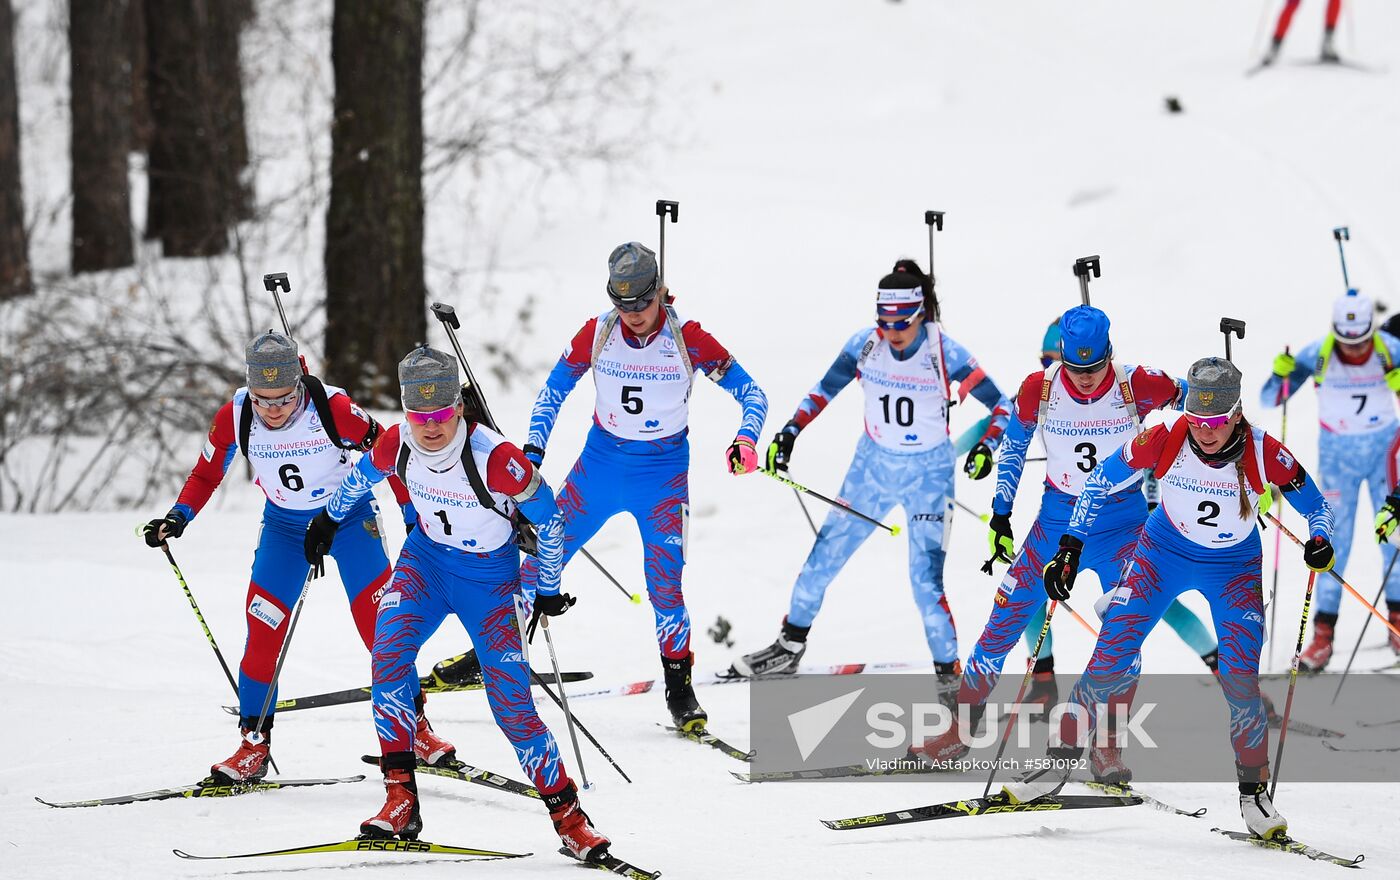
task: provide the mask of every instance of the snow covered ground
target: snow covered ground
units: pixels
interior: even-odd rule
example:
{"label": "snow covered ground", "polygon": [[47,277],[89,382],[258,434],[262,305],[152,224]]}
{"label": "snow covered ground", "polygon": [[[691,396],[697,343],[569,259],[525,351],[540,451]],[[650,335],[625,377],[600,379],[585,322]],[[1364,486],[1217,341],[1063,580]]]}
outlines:
{"label": "snow covered ground", "polygon": [[[647,10],[637,51],[665,61],[667,149],[652,165],[565,182],[512,214],[503,249],[532,256],[519,282],[542,294],[532,361],[544,364],[587,316],[601,310],[605,255],[620,240],[655,240],[654,199],[679,199],[682,222],[668,230],[668,275],[682,311],[703,321],[767,388],[778,427],[855,328],[868,321],[873,286],[897,256],[927,257],[922,210],[947,211],[937,267],[947,327],[1007,390],[1031,369],[1045,323],[1078,299],[1069,266],[1077,255],[1103,255],[1094,301],[1110,313],[1122,357],[1181,372],[1194,358],[1219,351],[1222,314],[1248,321],[1248,337],[1234,347],[1250,388],[1262,384],[1274,352],[1324,333],[1330,300],[1342,290],[1330,227],[1352,225],[1351,276],[1367,293],[1400,307],[1397,67],[1400,63],[1400,6],[1379,0],[1349,2],[1356,38],[1340,45],[1374,72],[1301,65],[1316,49],[1321,3],[1303,5],[1280,67],[1246,79],[1259,5],[1209,2],[845,2],[686,3]],[[133,526],[160,511],[0,518],[0,561],[7,611],[0,623],[0,875],[65,878],[97,867],[113,878],[376,869],[356,856],[213,865],[178,862],[168,851],[244,851],[344,838],[381,803],[378,782],[217,800],[55,812],[30,798],[79,799],[191,782],[234,747],[225,683],[164,560],[131,536]],[[1329,876],[1339,868],[1242,846],[1209,833],[1212,824],[1239,827],[1233,784],[1157,786],[1162,798],[1211,808],[1199,822],[1140,809],[1050,816],[1011,816],[834,835],[815,820],[979,794],[952,784],[739,785],[728,757],[666,736],[660,694],[579,702],[575,709],[637,782],[628,786],[590,750],[587,808],[621,855],[676,877],[794,875],[830,877],[1029,871],[1051,877],[1125,868],[1141,878],[1249,874]],[[788,491],[763,477],[728,478],[721,463],[738,415],[728,396],[703,388],[693,399],[692,517],[686,582],[701,670],[771,641],[811,537]],[[832,588],[806,658],[815,663],[922,659],[928,655],[907,589],[904,541],[875,536]],[[448,780],[423,779],[426,838],[538,854],[518,862],[414,864],[413,877],[563,875],[540,805]],[[230,663],[242,647],[242,604],[260,500],[247,485],[229,485],[173,549]],[[554,630],[563,662],[609,684],[659,674],[650,620],[580,561],[565,576],[581,603]],[[1339,854],[1368,853],[1367,868],[1396,873],[1396,786],[1289,784],[1286,772],[1277,801],[1300,837]],[[314,585],[284,673],[284,695],[330,690],[368,681],[368,665],[334,578]],[[350,775],[376,743],[364,704],[280,718],[276,756],[288,776]],[[835,492],[859,431],[858,393],[847,391],[798,442],[793,475],[817,489]],[[985,619],[994,583],[976,571],[985,549],[982,525],[966,517],[957,525],[945,580],[966,652]],[[520,776],[478,693],[434,697],[431,715],[468,761]],[[616,520],[589,547],[635,590],[642,590],[639,546],[630,522]],[[583,442],[592,392],[584,387],[565,408],[544,471],[557,482]],[[1305,580],[1297,555],[1285,547],[1275,670],[1286,668]],[[748,742],[747,688],[702,690],[716,734]],[[1146,671],[1196,671],[1197,662],[1171,634],[1155,633],[1147,642]],[[1315,404],[1306,391],[1291,408],[1289,444],[1306,464],[1315,460]],[[521,437],[538,374],[492,402],[508,433]],[[1067,622],[1056,628],[1062,670],[1084,663],[1092,643]],[[1369,598],[1379,577],[1378,554],[1360,547],[1348,575]],[[422,669],[466,646],[451,621],[424,648]],[[960,481],[960,499],[986,510],[993,484]],[[1363,615],[1346,599],[1337,642],[1350,646]],[[732,651],[703,635],[719,614],[734,622]],[[1036,505],[1027,487],[1015,521],[1023,534]],[[1279,426],[1249,398],[1247,411],[1263,426]],[[562,717],[546,704],[542,714],[563,740]],[[1185,113],[1167,114],[1165,96],[1179,96]],[[976,415],[954,410],[955,432]],[[1299,758],[1317,745],[1296,737]]]}

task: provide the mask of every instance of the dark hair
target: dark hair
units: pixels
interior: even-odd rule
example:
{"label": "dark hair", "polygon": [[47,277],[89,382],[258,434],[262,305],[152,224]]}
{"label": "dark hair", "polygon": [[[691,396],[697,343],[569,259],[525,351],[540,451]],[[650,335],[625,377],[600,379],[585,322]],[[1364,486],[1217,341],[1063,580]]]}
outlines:
{"label": "dark hair", "polygon": [[902,258],[896,261],[892,270],[892,275],[907,274],[918,280],[918,285],[923,289],[925,322],[934,322],[938,307],[935,289],[935,279],[924,273],[916,261],[909,258]]}

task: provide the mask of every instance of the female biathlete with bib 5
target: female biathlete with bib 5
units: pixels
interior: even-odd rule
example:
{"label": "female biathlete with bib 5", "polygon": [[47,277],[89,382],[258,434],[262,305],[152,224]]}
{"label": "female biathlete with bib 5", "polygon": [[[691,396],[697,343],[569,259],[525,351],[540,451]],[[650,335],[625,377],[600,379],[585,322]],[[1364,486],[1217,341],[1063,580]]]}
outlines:
{"label": "female biathlete with bib 5", "polygon": [[[768,467],[786,469],[799,434],[849,382],[858,379],[865,395],[865,428],[839,496],[854,509],[880,519],[897,504],[904,506],[909,522],[909,572],[916,605],[943,689],[954,685],[959,668],[955,624],[943,592],[945,548],[953,507],[953,453],[947,427],[950,381],[958,381],[962,399],[971,394],[994,414],[981,439],[969,452],[963,469],[976,480],[987,476],[1011,405],[966,349],[942,332],[934,321],[932,284],[912,260],[902,260],[880,281],[876,294],[876,326],[862,329],[848,339],[835,362],[768,447]],[[735,661],[730,673],[745,676],[795,672],[806,647],[807,636],[828,588],[848,559],[874,530],[869,522],[833,509],[823,524],[793,589],[790,606],[775,644]]]}
{"label": "female biathlete with bib 5", "polygon": [[420,648],[450,613],[455,613],[473,641],[494,719],[514,748],[519,764],[541,794],[564,846],[581,860],[605,854],[610,842],[592,827],[560,758],[554,737],[535,711],[520,624],[526,603],[520,589],[517,532],[522,518],[538,527],[539,577],[534,616],[563,614],[575,600],[558,591],[563,525],[551,490],[521,451],[490,428],[464,417],[457,359],[425,346],[410,353],[398,366],[405,420],[383,433],[371,452],[346,476],[304,534],[305,558],[316,567],[348,517],[377,481],[398,473],[420,515],[395,564],[393,579],[381,602],[374,643],[372,682],[373,717],[380,742],[386,793],[384,808],[359,826],[362,836],[415,838],[423,828],[416,785],[414,705],[421,688],[415,665]]}
{"label": "female biathlete with bib 5", "polygon": [[1081,557],[1114,488],[1136,477],[1136,471],[1153,470],[1161,480],[1161,505],[1149,516],[1118,589],[1091,659],[1070,696],[1078,711],[1062,715],[1058,744],[1048,751],[1057,766],[1033,771],[1004,786],[1005,795],[1018,803],[1060,791],[1095,724],[1095,706],[1130,704],[1141,668],[1141,644],[1173,600],[1185,590],[1197,589],[1209,602],[1220,646],[1220,679],[1230,710],[1230,737],[1236,760],[1241,812],[1251,832],[1264,839],[1285,833],[1288,825],[1268,796],[1268,725],[1258,683],[1259,656],[1265,633],[1260,540],[1255,506],[1276,484],[1292,506],[1308,519],[1310,536],[1302,555],[1314,573],[1332,568],[1332,512],[1309,475],[1282,444],[1245,420],[1240,409],[1240,371],[1228,361],[1215,357],[1199,360],[1188,370],[1185,412],[1149,429],[1097,466],[1087,479],[1057,551],[1044,570],[1044,589],[1051,600],[1067,600],[1081,565]]}
{"label": "female biathlete with bib 5", "polygon": [[[253,339],[246,349],[247,385],[216,413],[201,455],[168,515],[149,522],[142,532],[152,548],[180,536],[217,489],[236,453],[242,451],[267,498],[247,596],[247,638],[239,670],[240,744],[233,756],[210,767],[212,782],[222,784],[259,779],[267,774],[276,697],[266,700],[274,668],[307,575],[301,547],[306,527],[353,464],[349,453],[370,449],[381,428],[339,388],[322,384],[315,376],[305,375],[294,340],[272,330]],[[359,634],[367,649],[372,648],[378,600],[391,573],[373,497],[365,497],[342,517],[348,525],[332,549]],[[416,721],[419,756],[429,763],[454,757],[454,746],[433,732],[419,704]],[[397,479],[391,484],[401,506],[408,498]],[[269,708],[260,733],[254,731],[265,701]]]}
{"label": "female biathlete with bib 5", "polygon": [[[994,561],[1012,562],[998,590],[988,622],[965,666],[957,702],[968,707],[968,733],[978,728],[987,698],[997,683],[1005,659],[1033,617],[1040,619],[1034,634],[1041,632],[1045,599],[1040,575],[1053,549],[1051,541],[1063,533],[1088,476],[1099,462],[1140,433],[1142,420],[1153,410],[1179,406],[1185,392],[1181,382],[1156,369],[1115,363],[1108,316],[1097,308],[1081,304],[1064,313],[1058,327],[1060,358],[1024,379],[1017,396],[1014,413],[1002,444],[989,536]],[[1080,567],[1096,571],[1105,594],[1114,590],[1149,512],[1136,471],[1110,488],[1097,518]],[[1026,450],[1037,431],[1041,433],[1047,456],[1046,478],[1039,513],[1018,555],[1009,517],[1024,468]],[[1173,602],[1165,617],[1199,654],[1215,655],[1215,641],[1196,616],[1179,602]],[[1095,779],[1118,784],[1132,778],[1113,736],[1090,753]],[[957,726],[913,751],[939,763],[963,757],[970,748]],[[1036,673],[1053,676],[1048,653],[1043,651]]]}
{"label": "female biathlete with bib 5", "polygon": [[[767,415],[767,396],[733,356],[695,321],[679,318],[659,277],[654,252],[639,243],[630,241],[614,249],[609,258],[607,292],[614,308],[586,322],[573,338],[536,397],[525,454],[539,466],[562,404],[585,373],[592,372],[596,392],[594,419],[583,450],[561,486],[558,500],[564,516],[564,565],[613,515],[630,512],[642,533],[646,586],[655,616],[655,631],[664,672],[666,703],[676,727],[686,732],[704,728],[708,717],[693,694],[691,626],[682,591],[689,506],[688,404],[696,372],[702,373],[742,404],[741,425],[726,455],[730,474],[750,474],[759,468],[755,444]],[[526,594],[531,594],[537,575],[535,560],[528,560],[521,572]]]}

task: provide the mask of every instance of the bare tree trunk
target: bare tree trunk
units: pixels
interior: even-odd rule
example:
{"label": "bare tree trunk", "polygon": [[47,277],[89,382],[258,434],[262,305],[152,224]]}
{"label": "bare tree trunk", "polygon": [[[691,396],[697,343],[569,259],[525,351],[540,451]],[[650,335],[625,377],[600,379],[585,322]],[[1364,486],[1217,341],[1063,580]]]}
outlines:
{"label": "bare tree trunk", "polygon": [[0,300],[32,294],[32,282],[28,255],[21,182],[20,150],[17,89],[13,32],[14,20],[10,0],[0,0]]}
{"label": "bare tree trunk", "polygon": [[423,134],[422,119],[422,75],[425,0],[388,0],[372,3],[336,0],[333,18],[332,49],[335,82],[330,198],[327,216],[325,263],[327,286],[327,372],[362,401],[385,406],[398,405],[396,364],[413,345],[427,338],[423,252],[424,205],[422,187]]}
{"label": "bare tree trunk", "polygon": [[145,6],[147,0],[128,0],[126,7],[126,17],[123,26],[128,52],[130,89],[132,142],[131,151],[147,153],[150,146],[152,126],[148,96],[148,69]]}
{"label": "bare tree trunk", "polygon": [[112,269],[133,264],[133,255],[127,158],[130,145],[131,89],[127,47],[124,40],[124,24],[127,12],[125,0],[107,0],[101,3],[75,2],[70,8],[70,53],[72,129],[71,145],[72,231],[72,268],[75,273]]}
{"label": "bare tree trunk", "polygon": [[248,158],[238,60],[238,33],[242,18],[238,5],[216,0],[146,0],[148,95],[153,126],[149,166],[150,185],[146,237],[161,239],[166,256],[210,256],[227,250],[227,227],[247,212],[247,195],[239,180]]}

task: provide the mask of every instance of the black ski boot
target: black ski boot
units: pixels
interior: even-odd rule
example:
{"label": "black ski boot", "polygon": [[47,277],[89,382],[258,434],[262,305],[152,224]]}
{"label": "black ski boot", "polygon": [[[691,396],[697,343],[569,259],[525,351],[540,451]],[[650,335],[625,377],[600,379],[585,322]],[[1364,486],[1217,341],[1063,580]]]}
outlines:
{"label": "black ski boot", "polygon": [[440,686],[467,686],[481,684],[483,679],[480,663],[474,649],[462,654],[449,658],[434,665],[432,676],[433,681]]}
{"label": "black ski boot", "polygon": [[771,645],[758,651],[745,655],[733,662],[729,671],[729,677],[748,677],[795,673],[806,648],[806,642],[810,627],[800,627],[790,624],[785,617],[777,640]]}
{"label": "black ski boot", "polygon": [[705,729],[708,714],[699,705],[693,690],[691,673],[694,656],[692,652],[685,657],[674,659],[662,657],[665,682],[665,699],[676,728],[688,732]]}
{"label": "black ski boot", "polygon": [[955,660],[948,663],[935,662],[936,686],[938,701],[947,707],[956,719],[958,709],[957,695],[961,684],[962,670],[960,661]]}

